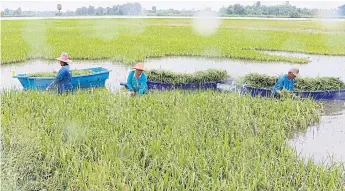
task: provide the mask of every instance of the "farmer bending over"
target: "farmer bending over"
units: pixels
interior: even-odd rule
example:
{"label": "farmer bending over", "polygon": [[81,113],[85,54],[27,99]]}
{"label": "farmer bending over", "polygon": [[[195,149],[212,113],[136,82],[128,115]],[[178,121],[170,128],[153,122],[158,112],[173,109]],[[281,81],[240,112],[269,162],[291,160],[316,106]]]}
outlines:
{"label": "farmer bending over", "polygon": [[142,63],[138,63],[132,68],[136,70],[134,70],[130,71],[127,79],[127,88],[129,89],[131,97],[132,96],[136,95],[137,93],[140,97],[143,93],[144,94],[148,93],[147,78],[147,77],[143,71],[144,71],[144,64]]}
{"label": "farmer bending over", "polygon": [[68,63],[72,61],[68,59],[68,57],[67,53],[62,53],[60,57],[59,58],[55,58],[60,62],[58,62],[62,67],[59,71],[56,78],[46,89],[46,91],[47,91],[52,88],[52,87],[57,86],[58,92],[59,94],[71,92],[73,87],[71,81],[71,76],[72,76]]}
{"label": "farmer bending over", "polygon": [[[289,74],[285,74],[281,76],[280,76],[277,82],[272,90],[272,94],[276,97],[278,97],[282,95],[282,90],[285,89],[291,93],[291,91],[293,91],[295,79],[299,74],[299,69],[297,68],[291,68],[288,73]],[[295,96],[293,93],[292,95],[295,97]]]}

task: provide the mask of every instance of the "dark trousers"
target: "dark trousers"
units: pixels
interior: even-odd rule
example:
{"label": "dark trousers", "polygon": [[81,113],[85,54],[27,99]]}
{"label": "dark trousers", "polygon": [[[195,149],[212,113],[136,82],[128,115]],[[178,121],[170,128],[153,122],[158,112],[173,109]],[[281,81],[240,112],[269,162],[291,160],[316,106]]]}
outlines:
{"label": "dark trousers", "polygon": [[280,99],[282,97],[277,93],[272,95],[274,96],[273,97],[277,99]]}

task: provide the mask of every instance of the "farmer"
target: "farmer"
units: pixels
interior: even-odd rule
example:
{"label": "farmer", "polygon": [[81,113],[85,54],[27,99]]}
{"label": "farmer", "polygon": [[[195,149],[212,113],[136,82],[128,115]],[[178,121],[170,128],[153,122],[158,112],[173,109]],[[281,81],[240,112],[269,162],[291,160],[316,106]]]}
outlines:
{"label": "farmer", "polygon": [[[272,90],[272,94],[276,97],[278,97],[281,95],[283,88],[290,92],[290,94],[292,90],[293,91],[295,79],[299,74],[299,69],[294,67],[290,69],[287,74],[280,76],[277,82]],[[293,93],[292,95],[295,97],[295,96]]]}
{"label": "farmer", "polygon": [[142,63],[138,63],[132,68],[136,70],[134,70],[130,71],[127,80],[127,88],[129,89],[131,97],[132,95],[133,97],[136,93],[137,94],[140,96],[144,94],[148,93],[147,78],[144,72],[144,64]]}
{"label": "farmer", "polygon": [[71,76],[72,76],[68,63],[73,61],[68,59],[68,57],[67,53],[62,53],[60,57],[59,58],[55,58],[60,62],[58,62],[62,67],[59,71],[56,78],[46,89],[46,91],[47,91],[53,87],[57,86],[58,92],[59,94],[71,92],[73,87],[71,81]]}

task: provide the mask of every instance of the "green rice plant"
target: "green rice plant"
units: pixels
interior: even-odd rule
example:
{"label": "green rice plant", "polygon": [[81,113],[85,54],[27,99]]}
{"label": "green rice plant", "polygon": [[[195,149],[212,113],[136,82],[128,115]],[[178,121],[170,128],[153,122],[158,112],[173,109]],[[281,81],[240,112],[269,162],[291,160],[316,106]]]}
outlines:
{"label": "green rice plant", "polygon": [[[39,72],[35,73],[27,74],[28,77],[56,77],[57,73],[58,72]],[[92,70],[82,69],[81,70],[75,69],[76,70],[71,70],[72,74],[72,76],[76,76],[83,75],[92,74],[93,72]]]}
{"label": "green rice plant", "polygon": [[[345,89],[345,84],[340,78],[332,77],[317,77],[315,78],[305,77],[303,78],[296,78],[296,79],[294,87],[295,90],[306,90],[310,91],[325,90],[334,90]],[[263,74],[254,73],[250,73],[245,75],[237,80],[238,83],[243,84],[250,85],[250,86],[266,88],[271,88],[275,86],[277,79],[278,81],[279,76],[270,76]]]}
{"label": "green rice plant", "polygon": [[198,71],[194,73],[190,74],[191,73],[177,73],[167,70],[151,70],[145,71],[149,80],[153,81],[164,82],[172,84],[191,83],[199,83],[210,82],[221,81],[226,79],[230,77],[229,76],[226,71],[227,70],[211,69],[207,69],[209,70],[202,71]]}
{"label": "green rice plant", "polygon": [[44,92],[26,91],[1,91],[1,141],[2,145],[1,182],[1,190],[250,190],[342,190],[344,177],[343,168],[337,165],[326,167],[314,164],[311,160],[302,160],[286,141],[295,131],[304,129],[320,120],[320,105],[308,99],[304,100],[254,98],[249,96],[210,91],[189,92],[183,91],[153,92],[149,95],[133,98],[118,93],[114,94],[104,89],[84,91],[78,91],[71,95],[57,95]]}
{"label": "green rice plant", "polygon": [[314,91],[319,90],[334,90],[345,89],[345,84],[340,78],[332,77],[320,77],[314,78],[306,77],[304,78],[297,78],[295,86],[297,90],[305,90],[305,89]]}
{"label": "green rice plant", "polygon": [[271,76],[263,74],[255,73],[249,73],[251,74],[247,74],[242,77],[239,77],[237,80],[238,83],[243,84],[250,85],[250,86],[266,88],[271,88],[275,85],[278,78],[277,76]]}

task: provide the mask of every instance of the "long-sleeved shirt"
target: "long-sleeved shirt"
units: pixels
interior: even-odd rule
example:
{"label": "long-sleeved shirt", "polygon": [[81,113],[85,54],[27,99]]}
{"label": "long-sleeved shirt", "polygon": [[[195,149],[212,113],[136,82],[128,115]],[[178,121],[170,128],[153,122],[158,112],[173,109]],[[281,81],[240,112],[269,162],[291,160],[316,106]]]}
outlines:
{"label": "long-sleeved shirt", "polygon": [[275,96],[277,90],[282,90],[284,88],[289,91],[292,91],[294,87],[294,84],[295,80],[293,79],[288,79],[288,75],[287,74],[283,74],[285,75],[280,76],[277,82],[272,90],[272,94],[274,94]]}
{"label": "long-sleeved shirt", "polygon": [[71,91],[73,88],[73,84],[72,86],[71,79],[72,75],[70,70],[69,65],[64,65],[59,71],[56,78],[48,87],[48,89],[54,86],[57,86],[58,92],[60,94]]}
{"label": "long-sleeved shirt", "polygon": [[127,87],[130,91],[134,92],[138,92],[139,95],[141,95],[148,92],[147,79],[146,75],[143,71],[137,80],[136,76],[135,78],[135,70],[131,70],[133,71],[130,71],[127,80]]}

